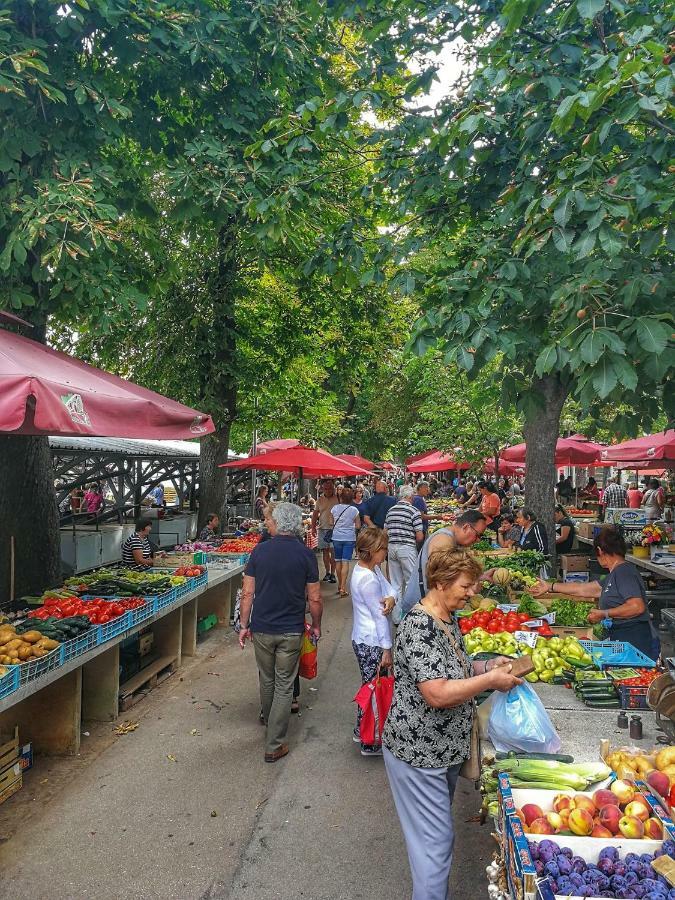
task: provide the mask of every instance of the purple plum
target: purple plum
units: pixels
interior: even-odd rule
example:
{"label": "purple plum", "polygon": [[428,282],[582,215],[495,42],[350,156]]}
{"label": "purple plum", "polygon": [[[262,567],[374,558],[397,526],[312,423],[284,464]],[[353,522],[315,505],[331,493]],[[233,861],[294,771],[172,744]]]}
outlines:
{"label": "purple plum", "polygon": [[601,872],[607,876],[611,876],[615,874],[615,864],[613,860],[609,858],[605,857],[598,860],[598,867]]}
{"label": "purple plum", "polygon": [[546,863],[544,867],[544,874],[552,878],[557,879],[561,874],[557,863],[553,860]]}
{"label": "purple plum", "polygon": [[614,861],[619,860],[619,854],[618,850],[614,847],[606,847],[601,850],[599,855],[599,859],[608,858]]}
{"label": "purple plum", "polygon": [[624,862],[628,865],[631,863],[639,861],[639,855],[633,852],[629,852],[625,857]]}
{"label": "purple plum", "polygon": [[560,850],[560,854],[565,855],[568,859],[572,859],[574,855],[572,850],[568,847],[562,847]]}
{"label": "purple plum", "polygon": [[572,870],[571,863],[569,859],[561,853],[557,856],[555,861],[558,867],[560,875],[569,875]]}
{"label": "purple plum", "polygon": [[569,877],[571,884],[576,888],[580,888],[584,883],[581,873],[573,872]]}
{"label": "purple plum", "polygon": [[644,853],[640,855],[640,861],[644,863],[650,864],[652,861],[652,855],[648,853]]}
{"label": "purple plum", "polygon": [[544,868],[545,864],[540,859],[534,860],[534,866],[537,876],[541,877],[544,873]]}
{"label": "purple plum", "polygon": [[627,884],[624,876],[619,875],[615,875],[611,877],[610,882],[611,888],[618,893],[623,891],[627,888]]}
{"label": "purple plum", "polygon": [[653,870],[650,863],[640,862],[637,868],[637,873],[640,877],[641,881],[645,879],[651,879],[653,874]]}
{"label": "purple plum", "polygon": [[572,871],[580,874],[586,871],[587,865],[585,861],[579,856],[574,856],[571,861]]}
{"label": "purple plum", "polygon": [[539,859],[539,846],[536,842],[528,841],[528,846],[532,859],[535,861]]}
{"label": "purple plum", "polygon": [[540,852],[543,850],[549,851],[557,855],[560,851],[559,845],[556,842],[546,839],[539,842],[539,848]]}
{"label": "purple plum", "polygon": [[[672,858],[675,858],[675,842],[671,839],[665,840],[662,846],[663,852]],[[668,900],[671,900],[670,896]],[[675,893],[674,896],[675,899]]]}

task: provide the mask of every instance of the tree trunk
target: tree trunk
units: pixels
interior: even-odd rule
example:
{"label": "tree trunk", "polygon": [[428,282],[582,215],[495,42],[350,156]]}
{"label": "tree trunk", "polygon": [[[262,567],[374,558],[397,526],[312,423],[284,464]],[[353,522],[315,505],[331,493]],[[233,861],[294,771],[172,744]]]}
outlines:
{"label": "tree trunk", "polygon": [[237,412],[236,325],[235,315],[236,285],[239,268],[235,222],[232,220],[218,232],[215,261],[209,277],[213,309],[212,322],[202,324],[199,363],[202,374],[202,390],[205,408],[211,413],[217,426],[216,432],[201,440],[200,495],[198,529],[202,528],[210,512],[223,516],[227,486],[227,470],[218,467],[226,461],[231,427]]}
{"label": "tree trunk", "polygon": [[523,433],[526,444],[526,506],[533,511],[537,520],[543,524],[547,533],[550,556],[554,570],[557,565],[556,559],[554,513],[555,467],[555,450],[559,432],[560,417],[563,405],[569,390],[556,375],[533,379],[533,390],[539,402],[527,412]]}
{"label": "tree trunk", "polygon": [[15,436],[0,437],[0,595],[10,597],[11,549],[13,536],[14,542],[14,595],[41,594],[44,590],[61,584],[61,561],[58,512],[56,502],[51,455],[47,437]]}

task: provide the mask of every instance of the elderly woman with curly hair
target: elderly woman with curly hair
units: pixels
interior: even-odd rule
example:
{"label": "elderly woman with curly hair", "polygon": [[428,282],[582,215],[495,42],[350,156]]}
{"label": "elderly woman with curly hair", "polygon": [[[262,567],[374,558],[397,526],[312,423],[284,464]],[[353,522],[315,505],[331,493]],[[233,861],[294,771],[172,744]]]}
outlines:
{"label": "elderly woman with curly hair", "polygon": [[413,883],[413,900],[447,900],[454,839],[452,803],[460,767],[469,757],[475,697],[481,692],[494,689],[505,692],[521,682],[511,671],[510,661],[504,657],[474,662],[465,653],[460,632],[453,615],[472,597],[483,569],[469,552],[455,549],[431,553],[426,568],[427,591],[421,602],[412,608],[399,627],[395,647],[395,683],[394,696],[383,734],[383,751],[385,766],[407,847]]}

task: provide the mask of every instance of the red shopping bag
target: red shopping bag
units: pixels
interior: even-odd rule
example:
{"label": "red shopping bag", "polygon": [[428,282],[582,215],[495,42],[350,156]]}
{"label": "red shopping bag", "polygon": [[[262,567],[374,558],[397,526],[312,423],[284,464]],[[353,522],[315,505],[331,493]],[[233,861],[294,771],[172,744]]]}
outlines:
{"label": "red shopping bag", "polygon": [[318,666],[317,663],[317,645],[310,639],[310,626],[305,622],[305,630],[301,646],[299,665],[299,675],[306,679],[312,679],[317,677]]}
{"label": "red shopping bag", "polygon": [[372,746],[380,746],[382,742],[382,735],[393,697],[394,685],[394,676],[377,676],[371,681],[363,685],[354,697],[354,701],[359,705],[363,712],[360,724],[360,736],[362,743]]}

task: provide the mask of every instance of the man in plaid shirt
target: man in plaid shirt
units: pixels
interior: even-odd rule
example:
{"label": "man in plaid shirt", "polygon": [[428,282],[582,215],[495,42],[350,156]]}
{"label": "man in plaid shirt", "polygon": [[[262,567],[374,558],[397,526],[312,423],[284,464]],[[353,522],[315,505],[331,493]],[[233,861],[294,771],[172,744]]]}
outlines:
{"label": "man in plaid shirt", "polygon": [[603,498],[603,502],[605,509],[610,508],[622,508],[627,507],[627,495],[626,490],[619,482],[618,475],[610,479],[604,491]]}

